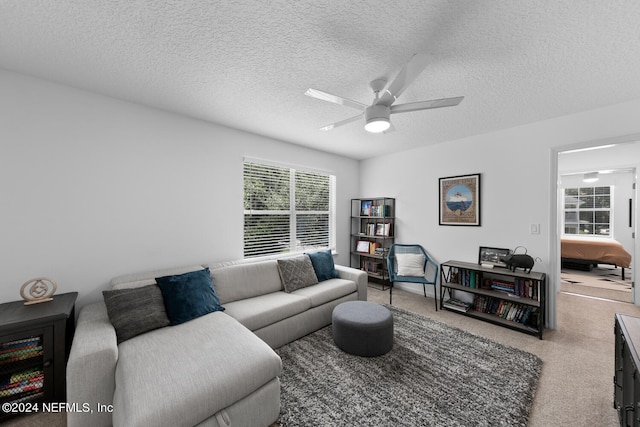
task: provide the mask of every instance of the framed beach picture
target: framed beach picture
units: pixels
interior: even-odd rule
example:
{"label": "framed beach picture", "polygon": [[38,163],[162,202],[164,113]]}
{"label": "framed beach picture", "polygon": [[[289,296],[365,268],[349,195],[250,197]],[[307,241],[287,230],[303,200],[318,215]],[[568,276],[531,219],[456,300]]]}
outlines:
{"label": "framed beach picture", "polygon": [[481,226],[480,209],[480,174],[472,174],[468,175],[447,177],[439,179],[439,225],[474,226]]}

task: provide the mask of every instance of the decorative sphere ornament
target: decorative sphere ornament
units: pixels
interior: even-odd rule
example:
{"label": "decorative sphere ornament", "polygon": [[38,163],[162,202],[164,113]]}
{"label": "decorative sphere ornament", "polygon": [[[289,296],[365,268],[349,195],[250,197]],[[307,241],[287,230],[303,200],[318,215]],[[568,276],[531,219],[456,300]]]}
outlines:
{"label": "decorative sphere ornament", "polygon": [[42,277],[33,279],[26,282],[21,286],[20,293],[21,297],[26,301],[24,304],[29,305],[45,302],[54,300],[52,297],[57,289],[57,285],[51,278]]}

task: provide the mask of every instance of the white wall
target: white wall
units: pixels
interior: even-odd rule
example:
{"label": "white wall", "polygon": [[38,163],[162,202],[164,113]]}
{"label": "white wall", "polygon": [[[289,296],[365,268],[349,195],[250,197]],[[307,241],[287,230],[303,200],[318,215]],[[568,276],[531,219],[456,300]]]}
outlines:
{"label": "white wall", "polygon": [[[452,259],[477,263],[479,246],[514,248],[521,245],[527,248],[529,254],[543,260],[535,265],[535,270],[549,273],[550,290],[556,289],[557,279],[550,269],[558,261],[550,258],[560,257],[554,248],[557,242],[555,194],[557,186],[556,154],[560,147],[576,145],[623,135],[638,134],[640,130],[640,100],[562,117],[367,160],[361,163],[361,195],[369,197],[379,195],[397,197],[397,236],[400,243],[421,243],[439,263]],[[481,172],[482,227],[438,226],[438,178]],[[541,234],[528,234],[531,223],[540,225]],[[549,311],[555,314],[555,300],[550,300]],[[555,326],[555,317],[550,324]]]}
{"label": "white wall", "polygon": [[118,275],[180,265],[240,259],[242,255],[243,218],[243,190],[242,167],[243,156],[250,156],[334,171],[337,177],[337,214],[339,219],[337,233],[338,263],[348,264],[349,242],[348,222],[350,198],[358,195],[358,161],[313,150],[85,92],[0,70],[0,195],[0,263],[1,269],[0,302],[19,300],[19,288],[26,280],[40,276],[52,277],[58,284],[58,292],[79,291],[78,307],[99,299],[110,279]]}

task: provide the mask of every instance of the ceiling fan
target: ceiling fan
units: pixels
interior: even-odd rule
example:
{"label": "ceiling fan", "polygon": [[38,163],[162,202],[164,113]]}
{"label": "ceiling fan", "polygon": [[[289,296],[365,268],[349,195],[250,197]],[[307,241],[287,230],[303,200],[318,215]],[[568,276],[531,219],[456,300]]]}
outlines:
{"label": "ceiling fan", "polygon": [[365,130],[374,133],[388,132],[394,130],[390,120],[391,114],[446,107],[456,106],[463,100],[464,96],[393,105],[398,98],[426,67],[429,58],[427,54],[420,53],[414,55],[389,85],[384,79],[377,79],[370,82],[370,86],[374,93],[375,99],[371,105],[366,105],[362,103],[314,89],[309,88],[304,94],[310,97],[354,108],[361,111],[359,115],[325,126],[320,130],[328,131],[337,127],[359,120],[364,116],[365,122]]}

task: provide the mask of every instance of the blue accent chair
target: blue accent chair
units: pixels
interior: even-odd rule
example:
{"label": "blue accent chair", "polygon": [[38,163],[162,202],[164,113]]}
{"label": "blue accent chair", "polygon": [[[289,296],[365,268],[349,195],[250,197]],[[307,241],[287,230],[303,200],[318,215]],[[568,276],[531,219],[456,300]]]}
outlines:
{"label": "blue accent chair", "polygon": [[[390,304],[392,304],[392,293],[395,282],[419,283],[423,285],[423,291],[426,298],[426,285],[434,285],[434,291],[436,311],[438,310],[438,296],[436,284],[438,273],[438,264],[431,260],[424,248],[420,245],[416,244],[393,244],[390,249],[387,256],[387,263],[390,280]],[[397,262],[400,258],[400,263]]]}

